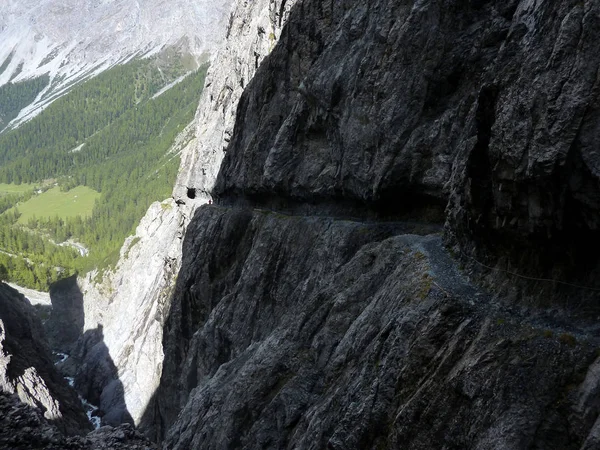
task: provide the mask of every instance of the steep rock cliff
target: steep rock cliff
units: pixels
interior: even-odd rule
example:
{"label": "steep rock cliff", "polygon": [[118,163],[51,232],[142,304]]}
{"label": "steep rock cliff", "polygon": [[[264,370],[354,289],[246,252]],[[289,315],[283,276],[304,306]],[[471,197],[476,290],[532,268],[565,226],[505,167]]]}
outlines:
{"label": "steep rock cliff", "polygon": [[[564,238],[565,234],[594,237],[598,179],[595,171],[598,121],[598,58],[592,47],[599,37],[600,5],[591,1],[532,2],[528,0],[498,1],[300,1],[292,8],[278,44],[246,88],[238,106],[236,122],[214,191],[218,205],[200,207],[186,230],[181,267],[163,337],[165,356],[154,412],[167,448],[357,449],[361,448],[592,449],[600,446],[597,323],[576,317],[578,306],[594,307],[594,285],[562,292],[555,281],[521,282],[529,295],[537,285],[550,286],[549,309],[541,293],[528,306],[500,290],[490,292],[461,273],[457,259],[512,263],[509,272],[492,271],[497,282],[517,284],[510,273],[525,270],[520,275],[553,276],[575,285],[580,277],[590,283],[597,263],[590,255],[580,264],[581,243]],[[454,255],[443,248],[441,227],[445,222],[445,241],[453,245]],[[544,248],[558,248],[551,260]],[[554,303],[554,294],[570,303]]]}
{"label": "steep rock cliff", "polygon": [[45,419],[52,422],[66,434],[80,434],[91,429],[80,402],[75,393],[55,369],[41,323],[34,309],[24,297],[15,290],[0,282],[0,391],[9,394],[16,394],[21,402],[39,410]]}
{"label": "steep rock cliff", "polygon": [[182,267],[165,336],[165,360],[159,398],[164,422],[172,425],[163,446],[170,449],[295,448],[405,448],[414,449],[449,448],[504,449],[537,448],[591,449],[598,445],[597,370],[598,337],[591,331],[547,317],[543,312],[528,313],[496,303],[490,294],[469,284],[441,245],[441,237],[422,225],[353,221],[204,206],[188,229]]}
{"label": "steep rock cliff", "polygon": [[196,144],[184,153],[178,178],[173,195],[177,200],[194,205],[205,203],[210,197],[224,154],[231,139],[239,100],[244,89],[251,80],[263,59],[272,51],[280,36],[282,27],[286,22],[290,9],[295,1],[260,0],[251,2],[235,2],[232,9],[225,40],[214,58],[206,78],[205,89],[196,116]]}
{"label": "steep rock cliff", "polygon": [[[80,365],[75,385],[81,392],[98,402],[100,409],[106,413],[105,423],[115,424],[127,418],[152,434],[156,428],[152,397],[159,385],[164,355],[162,345],[164,321],[169,310],[172,291],[181,262],[181,246],[186,227],[196,208],[207,202],[232,132],[238,100],[262,60],[273,49],[293,1],[262,0],[251,2],[240,2],[234,5],[226,32],[228,38],[212,60],[192,130],[195,137],[181,149],[181,168],[172,199],[153,204],[137,228],[136,235],[129,238],[122,247],[120,260],[115,271],[104,275],[101,283],[96,273],[79,282],[78,290],[83,297],[84,333],[72,353]],[[101,325],[101,336],[97,331]]]}
{"label": "steep rock cliff", "polygon": [[[481,257],[488,255],[506,257],[510,264],[547,278],[579,277],[582,284],[597,284],[598,276],[581,272],[597,265],[596,255],[586,243],[597,239],[599,193],[596,146],[598,139],[598,60],[594,43],[599,38],[599,6],[593,2],[562,1],[547,5],[515,0],[508,2],[372,2],[362,5],[342,1],[326,5],[320,2],[303,2],[290,24],[287,36],[273,54],[240,103],[240,126],[236,129],[215,192],[225,199],[252,198],[264,204],[283,196],[285,206],[293,202],[345,204],[384,215],[405,213],[425,206],[443,211],[452,197],[448,217],[450,234],[465,252]],[[523,262],[524,247],[533,253]]]}

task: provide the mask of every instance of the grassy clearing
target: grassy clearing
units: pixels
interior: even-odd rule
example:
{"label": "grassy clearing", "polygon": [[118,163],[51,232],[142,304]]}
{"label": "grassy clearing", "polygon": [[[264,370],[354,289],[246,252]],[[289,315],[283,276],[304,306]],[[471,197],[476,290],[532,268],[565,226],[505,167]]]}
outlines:
{"label": "grassy clearing", "polygon": [[71,217],[82,216],[88,217],[91,216],[95,200],[100,197],[100,193],[88,187],[83,186],[79,186],[67,192],[61,192],[60,188],[56,187],[34,197],[22,204],[18,205],[18,210],[22,215],[17,222],[24,225],[33,217],[40,218],[51,218],[57,216],[63,219]]}
{"label": "grassy clearing", "polygon": [[12,184],[0,183],[0,195],[15,194],[27,193],[33,190],[35,186],[32,184],[27,184],[25,183],[17,185],[18,184]]}

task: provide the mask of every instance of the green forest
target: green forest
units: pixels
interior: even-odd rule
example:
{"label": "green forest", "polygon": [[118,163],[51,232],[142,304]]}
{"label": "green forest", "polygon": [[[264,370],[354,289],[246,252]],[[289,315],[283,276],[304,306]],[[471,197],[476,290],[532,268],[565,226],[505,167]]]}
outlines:
{"label": "green forest", "polygon": [[0,87],[0,131],[4,129],[13,119],[17,117],[20,111],[26,106],[33,102],[39,93],[48,85],[49,81],[48,75],[17,83],[10,82]]}
{"label": "green forest", "polygon": [[56,245],[38,234],[24,228],[10,226],[18,220],[19,216],[18,209],[0,216],[0,267],[0,272],[5,278],[22,286],[44,290],[52,283],[63,277],[71,275],[77,271],[75,261],[79,260],[79,252],[71,247]]}
{"label": "green forest", "polygon": [[[4,265],[5,278],[27,287],[47,290],[50,283],[63,276],[96,268],[103,269],[116,263],[124,239],[132,233],[151,203],[169,197],[179,166],[179,157],[169,152],[175,138],[193,119],[203,85],[207,67],[202,67],[154,99],[153,95],[182,74],[184,68],[179,65],[159,66],[155,60],[139,60],[106,72],[76,87],[67,95],[55,101],[40,115],[16,129],[0,134],[0,183],[40,183],[49,179],[55,180],[62,190],[68,191],[78,186],[86,186],[100,193],[90,216],[62,217],[58,214],[52,217],[32,217],[25,226],[17,224],[19,219],[18,204],[24,203],[33,193],[0,195],[0,265]],[[54,245],[71,239],[82,244],[89,250],[89,256],[82,257],[71,247]]]}

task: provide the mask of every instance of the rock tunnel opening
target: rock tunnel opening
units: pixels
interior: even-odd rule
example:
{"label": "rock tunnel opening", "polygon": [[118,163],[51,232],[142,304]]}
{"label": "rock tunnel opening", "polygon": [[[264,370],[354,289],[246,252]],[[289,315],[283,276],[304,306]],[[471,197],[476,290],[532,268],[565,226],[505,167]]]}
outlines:
{"label": "rock tunnel opening", "polygon": [[188,186],[187,191],[187,197],[190,199],[195,199],[196,197],[196,188],[189,188]]}
{"label": "rock tunnel opening", "polygon": [[367,205],[379,220],[403,220],[416,221],[440,225],[444,223],[447,199],[434,196],[401,185],[399,186],[389,186],[379,192],[378,199]]}

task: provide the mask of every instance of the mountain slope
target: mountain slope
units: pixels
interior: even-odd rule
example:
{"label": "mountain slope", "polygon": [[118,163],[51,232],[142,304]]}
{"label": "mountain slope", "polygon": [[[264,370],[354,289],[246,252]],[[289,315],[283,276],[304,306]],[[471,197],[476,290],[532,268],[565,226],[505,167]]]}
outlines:
{"label": "mountain slope", "polygon": [[[186,127],[192,121],[204,83],[206,65],[190,73],[177,56],[166,62],[160,56],[138,60],[112,68],[72,89],[68,94],[56,101],[28,123],[0,135],[0,180],[7,183],[22,182],[36,183],[40,189],[25,185],[22,197],[4,196],[2,208],[9,210],[0,215],[0,249],[7,253],[0,255],[0,264],[8,269],[8,280],[30,288],[47,289],[50,283],[75,271],[86,272],[94,268],[101,270],[117,262],[118,251],[152,202],[163,199],[171,192],[179,164],[179,152],[191,137]],[[74,244],[82,248],[83,258],[73,248]],[[56,183],[60,185],[47,192],[40,192]],[[78,206],[86,207],[87,211],[75,211]],[[187,130],[180,138],[176,139],[182,130]]]}
{"label": "mountain slope", "polygon": [[0,3],[0,86],[10,81],[16,82],[49,74],[51,83],[41,92],[33,103],[21,112],[17,122],[24,120],[37,112],[74,82],[98,73],[115,64],[124,62],[136,55],[148,55],[168,46],[175,47],[198,61],[212,51],[221,39],[230,2],[225,0],[219,2],[180,0],[166,3],[152,0],[132,1],[116,0],[96,1],[88,0],[81,2],[76,0],[62,1],[53,0],[25,1],[10,0]]}

